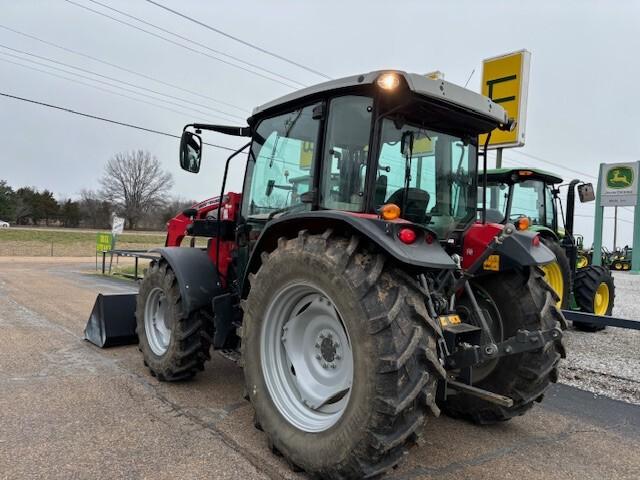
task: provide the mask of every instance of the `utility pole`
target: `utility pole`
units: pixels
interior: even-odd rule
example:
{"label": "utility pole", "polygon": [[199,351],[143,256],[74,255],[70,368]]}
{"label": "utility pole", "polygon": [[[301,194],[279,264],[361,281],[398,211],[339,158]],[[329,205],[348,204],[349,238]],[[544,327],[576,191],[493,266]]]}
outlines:
{"label": "utility pole", "polygon": [[618,208],[616,205],[614,208],[614,221],[613,242],[613,249],[614,253],[616,251],[617,239],[617,226]]}
{"label": "utility pole", "polygon": [[502,158],[503,148],[498,148],[496,151],[496,168],[498,169],[502,168]]}

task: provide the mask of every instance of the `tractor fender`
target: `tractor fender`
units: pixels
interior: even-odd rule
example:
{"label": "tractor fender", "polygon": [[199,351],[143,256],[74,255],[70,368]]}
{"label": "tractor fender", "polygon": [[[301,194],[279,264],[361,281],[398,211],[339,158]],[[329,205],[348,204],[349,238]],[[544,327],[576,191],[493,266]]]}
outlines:
{"label": "tractor fender", "polygon": [[224,290],[217,271],[206,251],[196,248],[172,247],[165,247],[150,250],[160,254],[162,258],[166,260],[175,274],[180,290],[184,314],[187,315],[197,309],[207,306],[211,306],[212,300],[215,296],[222,294]]}
{"label": "tractor fender", "polygon": [[540,235],[541,238],[549,238],[554,241],[558,242],[560,240],[558,235],[553,230],[548,227],[541,225],[532,225],[529,230]]}
{"label": "tractor fender", "polygon": [[[277,242],[279,237],[294,238],[301,229],[317,235],[331,228],[338,234],[342,233],[346,235],[357,234],[377,245],[380,249],[399,262],[414,268],[456,269],[456,264],[439,243],[435,234],[415,224],[402,221],[384,221],[375,215],[355,214],[347,212],[318,210],[295,214],[291,214],[270,222],[266,225],[256,243],[251,254],[243,283],[243,292],[247,287],[247,275],[257,271],[261,263],[261,252],[272,251],[277,247]],[[398,238],[398,231],[406,226],[416,231],[418,237],[412,245],[403,244]],[[425,241],[429,234],[431,241]]]}
{"label": "tractor fender", "polygon": [[501,244],[496,246],[495,252],[510,259],[514,263],[518,265],[525,266],[542,265],[556,260],[553,252],[541,242],[535,240],[538,234],[530,231],[516,231],[504,239]]}

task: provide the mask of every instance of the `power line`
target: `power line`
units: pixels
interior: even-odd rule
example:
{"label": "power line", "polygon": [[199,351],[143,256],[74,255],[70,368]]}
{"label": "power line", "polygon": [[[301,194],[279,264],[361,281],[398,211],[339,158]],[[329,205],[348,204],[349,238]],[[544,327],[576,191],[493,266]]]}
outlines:
{"label": "power line", "polygon": [[265,72],[289,81],[303,87],[308,86],[287,76],[241,59],[235,56],[212,48],[204,44],[191,39],[182,35],[176,33],[164,28],[123,11],[107,5],[96,0],[86,0],[104,8],[115,12],[128,18],[133,19],[141,23],[152,27],[193,44],[217,54],[234,60],[238,62]]}
{"label": "power line", "polygon": [[249,112],[245,108],[208,96],[196,91],[188,89],[178,85],[162,81],[150,76],[127,68],[78,51],[63,46],[43,39],[0,24],[0,28],[53,47],[75,55],[83,57],[123,71],[158,83],[169,87],[174,88],[193,95],[201,97],[244,112]]}
{"label": "power line", "polygon": [[[212,111],[235,119],[245,121],[242,117],[222,111],[218,109],[204,105],[185,99],[151,89],[135,84],[79,67],[42,56],[0,44],[0,48],[2,48],[25,55],[43,60],[52,63],[90,74],[98,77],[103,78],[146,91],[169,98],[177,100],[206,108]],[[104,83],[110,86],[122,89],[143,96],[178,106],[183,107],[185,106],[171,101],[160,99],[132,90],[78,74],[73,72],[69,72],[62,69],[23,58],[3,52],[0,53],[43,66],[61,71],[65,73],[79,76],[100,83]],[[205,115],[210,115],[206,112],[200,111],[191,107],[186,107]]]}
{"label": "power line", "polygon": [[[69,108],[59,106],[22,97],[0,92],[0,96],[9,98],[34,104],[41,106],[58,110],[88,118],[122,126],[174,138],[180,139],[181,137],[173,134],[132,124],[111,119],[74,110]],[[224,150],[235,152],[237,150],[235,149],[215,144],[203,142],[206,145]]]}
{"label": "power line", "polygon": [[[632,221],[620,218],[618,218],[617,221],[626,223],[631,224],[635,223]],[[578,217],[587,218],[593,218],[593,216],[578,214],[574,214],[574,216]],[[615,220],[615,217],[607,217],[603,216],[603,219],[611,220]]]}
{"label": "power line", "polygon": [[212,55],[193,48],[160,35],[104,13],[81,4],[75,2],[71,0],[64,0],[65,2],[96,14],[105,17],[134,29],[141,31],[147,34],[190,51],[204,56],[214,60],[247,72],[265,79],[275,82],[293,89],[298,88],[290,84],[238,65]]}
{"label": "power line", "polygon": [[323,73],[306,66],[281,55],[272,52],[240,38],[227,33],[219,29],[206,24],[184,14],[152,0],[146,0],[147,2],[192,22],[244,45],[281,60],[327,79],[331,79],[332,78]]}
{"label": "power line", "polygon": [[516,150],[512,152],[535,160],[536,160],[562,169],[566,171],[574,173],[581,176],[587,177],[593,179],[597,179],[597,177],[580,171],[576,170],[570,168],[548,160],[546,160],[540,157],[530,154]]}
{"label": "power line", "polygon": [[33,67],[15,62],[6,59],[0,58],[0,61],[8,63],[48,75],[71,82],[86,86],[108,93],[129,99],[131,100],[149,105],[183,115],[190,118],[193,118],[193,114],[183,111],[175,110],[175,109],[137,98],[118,92],[77,80]]}

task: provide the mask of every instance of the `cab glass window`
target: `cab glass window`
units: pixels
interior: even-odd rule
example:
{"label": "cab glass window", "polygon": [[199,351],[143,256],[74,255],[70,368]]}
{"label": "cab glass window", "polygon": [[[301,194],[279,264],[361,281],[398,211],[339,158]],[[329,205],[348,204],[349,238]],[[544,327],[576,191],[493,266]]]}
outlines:
{"label": "cab glass window", "polygon": [[320,203],[324,208],[348,211],[361,211],[363,206],[368,162],[369,142],[371,124],[372,98],[357,96],[345,96],[333,99],[330,103],[326,138]]}
{"label": "cab glass window", "polygon": [[554,202],[553,195],[550,187],[548,185],[545,189],[545,225],[553,230],[554,227],[555,219]]}
{"label": "cab glass window", "polygon": [[394,203],[400,207],[402,218],[424,225],[436,232],[440,238],[444,238],[454,230],[464,226],[476,215],[476,147],[467,140],[448,134],[405,123],[400,119],[383,119],[381,144],[374,198],[374,207],[378,208],[385,203]]}
{"label": "cab glass window", "polygon": [[526,216],[530,218],[532,224],[537,225],[544,225],[545,213],[545,190],[544,185],[541,181],[533,180],[526,181],[514,184],[513,196],[510,219],[513,220],[521,216]]}
{"label": "cab glass window", "polygon": [[301,195],[309,190],[312,185],[315,153],[320,121],[313,118],[313,112],[318,103],[286,114],[263,120],[256,129],[251,149],[245,182],[242,214],[246,218],[269,218],[284,212],[310,209],[310,204],[301,202]]}

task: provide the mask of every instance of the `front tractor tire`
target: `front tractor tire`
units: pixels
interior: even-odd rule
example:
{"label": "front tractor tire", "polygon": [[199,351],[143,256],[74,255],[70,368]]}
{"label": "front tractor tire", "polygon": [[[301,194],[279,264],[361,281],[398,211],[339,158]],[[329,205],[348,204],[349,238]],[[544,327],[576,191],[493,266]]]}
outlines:
{"label": "front tractor tire", "polygon": [[[614,281],[610,271],[607,267],[591,265],[591,266],[579,270],[576,274],[574,290],[575,301],[581,312],[594,313],[601,316],[610,316],[614,307],[615,293]],[[578,330],[592,332],[603,330],[605,326],[591,324],[584,322],[578,322],[574,321],[573,326]]]}
{"label": "front tractor tire", "polygon": [[429,319],[417,287],[411,278],[389,265],[384,255],[368,250],[356,235],[348,239],[332,235],[331,230],[317,236],[302,231],[296,239],[281,238],[274,252],[262,254],[262,264],[256,274],[250,276],[251,290],[243,303],[242,360],[248,396],[255,410],[256,422],[267,436],[272,450],[280,453],[292,464],[317,477],[338,479],[375,477],[395,466],[415,440],[428,412],[439,414],[435,401],[437,380],[444,372],[438,360],[433,321]]}
{"label": "front tractor tire", "polygon": [[175,274],[167,262],[161,259],[152,262],[143,280],[137,297],[136,320],[137,324],[136,331],[139,341],[139,348],[143,355],[145,365],[149,368],[151,374],[161,381],[175,381],[189,379],[204,368],[204,364],[210,357],[212,326],[209,316],[202,310],[191,312],[188,316],[183,313],[180,291]]}
{"label": "front tractor tire", "polygon": [[[497,360],[474,368],[472,373],[473,385],[509,397],[514,401],[513,407],[503,407],[463,393],[451,394],[442,406],[444,412],[455,418],[464,418],[479,424],[490,424],[507,420],[523,414],[531,408],[536,401],[541,401],[545,392],[552,382],[556,382],[558,378],[557,368],[560,358],[566,355],[560,339],[549,342],[536,350],[503,357]],[[564,319],[557,305],[558,298],[537,268],[531,268],[522,273],[511,272],[486,276],[472,286],[491,328],[495,341],[505,340],[516,335],[518,330],[546,330],[564,326]]]}

